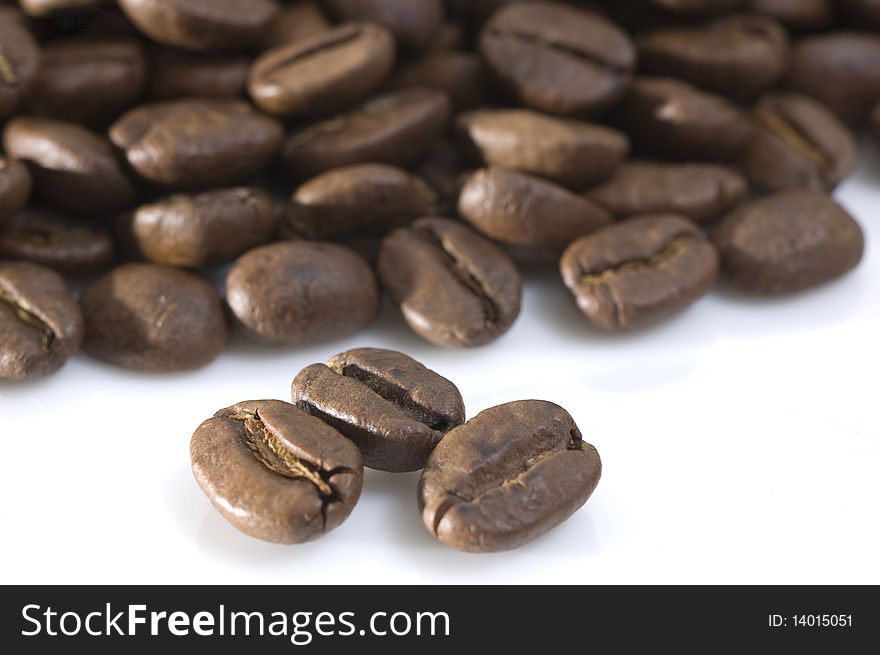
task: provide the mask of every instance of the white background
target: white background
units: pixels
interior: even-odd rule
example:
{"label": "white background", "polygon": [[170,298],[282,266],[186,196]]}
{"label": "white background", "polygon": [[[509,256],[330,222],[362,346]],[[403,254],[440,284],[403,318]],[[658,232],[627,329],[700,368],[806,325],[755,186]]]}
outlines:
{"label": "white background", "polygon": [[[390,306],[371,329],[348,340],[288,351],[260,349],[239,340],[212,366],[192,374],[169,376],[134,375],[78,356],[56,376],[23,386],[0,382],[0,524],[2,528],[0,579],[3,583],[477,583],[500,582],[631,583],[880,583],[880,423],[877,384],[880,356],[880,165],[868,154],[859,175],[837,194],[864,226],[869,246],[862,266],[845,279],[794,297],[772,300],[743,297],[723,287],[680,316],[648,332],[622,337],[591,333],[553,272],[529,276],[521,319],[506,337],[480,350],[444,352],[413,336]],[[214,511],[191,478],[188,449],[191,432],[215,411],[244,399],[288,398],[290,381],[301,368],[347,348],[368,345],[401,349],[458,383],[471,416],[494,404],[525,398],[551,399],[567,408],[604,460],[604,476],[588,504],[555,531],[513,552],[487,555],[458,554],[434,540],[422,526],[416,504],[417,475],[367,471],[362,499],[347,522],[328,535],[303,546],[275,546],[240,535]]]}

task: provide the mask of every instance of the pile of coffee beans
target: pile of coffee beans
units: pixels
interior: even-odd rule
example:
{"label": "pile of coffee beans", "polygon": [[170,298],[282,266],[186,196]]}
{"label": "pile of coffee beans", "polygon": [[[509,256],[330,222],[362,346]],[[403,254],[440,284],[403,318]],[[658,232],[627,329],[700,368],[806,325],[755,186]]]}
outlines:
{"label": "pile of coffee beans", "polygon": [[274,543],[301,543],[321,536],[341,524],[353,510],[362,492],[364,467],[392,472],[423,471],[417,490],[424,526],[446,545],[469,552],[494,552],[518,547],[560,524],[585,503],[599,482],[602,466],[597,450],[585,441],[569,413],[551,402],[532,400],[512,402],[485,410],[466,422],[464,400],[455,384],[401,352],[365,347],[334,356],[325,364],[308,365],[292,380],[291,403],[274,400],[245,401],[219,411],[195,430],[191,442],[192,467],[197,482],[217,510],[242,533]]}

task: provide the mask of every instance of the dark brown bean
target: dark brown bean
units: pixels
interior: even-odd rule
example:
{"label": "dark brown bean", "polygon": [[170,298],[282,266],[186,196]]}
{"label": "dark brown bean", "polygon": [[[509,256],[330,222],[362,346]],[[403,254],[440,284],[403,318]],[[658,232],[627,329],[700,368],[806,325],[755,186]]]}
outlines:
{"label": "dark brown bean", "polygon": [[833,32],[806,38],[799,42],[793,50],[791,69],[788,79],[789,86],[821,101],[846,122],[854,124],[863,120],[880,98],[880,35],[851,32]]}
{"label": "dark brown bean", "polygon": [[87,336],[84,349],[95,358],[133,370],[156,372],[187,371],[207,365],[220,354],[228,341],[228,330],[220,298],[212,286],[196,276],[175,269],[148,264],[131,263],[114,269],[88,286],[84,292],[81,303],[85,319]]}
{"label": "dark brown bean", "polygon": [[224,50],[245,48],[258,42],[263,31],[275,17],[280,6],[273,0],[119,0],[119,4],[130,20],[145,34],[156,41],[168,45],[197,50]]}
{"label": "dark brown bean", "polygon": [[21,380],[37,378],[58,371],[79,348],[84,336],[83,320],[78,303],[68,290],[62,278],[51,270],[29,263],[0,262],[0,380]]}
{"label": "dark brown bean", "polygon": [[682,310],[701,297],[714,286],[719,270],[718,254],[698,226],[682,217],[667,214],[639,217],[609,227],[572,243],[561,258],[560,267],[564,283],[574,296],[579,308],[593,326],[608,331],[625,331],[649,326]]}
{"label": "dark brown bean", "polygon": [[79,273],[93,271],[109,266],[114,259],[114,243],[107,229],[99,225],[74,219],[56,211],[38,207],[28,207],[17,214],[0,234],[0,258],[25,260],[64,272]]}
{"label": "dark brown bean", "polygon": [[643,77],[634,80],[624,101],[618,110],[618,118],[637,149],[671,159],[709,161],[728,160],[736,156],[752,135],[752,126],[743,112],[723,97],[701,91],[686,83],[670,78]]}
{"label": "dark brown bean", "polygon": [[407,48],[419,50],[425,48],[430,44],[440,28],[444,15],[444,8],[442,0],[408,0],[404,3],[397,0],[322,0],[323,5],[331,16],[340,21],[368,21],[381,24],[390,30],[400,45]]}
{"label": "dark brown bean", "polygon": [[491,242],[459,223],[443,218],[423,218],[413,223],[411,227],[395,230],[383,241],[378,261],[378,271],[384,287],[401,310],[406,321],[415,332],[430,342],[443,347],[472,347],[489,343],[508,331],[518,316],[521,304],[522,282],[515,266],[508,256]]}
{"label": "dark brown bean", "polygon": [[131,180],[121,167],[110,142],[80,125],[56,120],[32,117],[18,117],[8,122],[3,133],[3,145],[8,154],[27,163],[32,173],[37,194],[48,203],[73,212],[91,215],[101,215],[121,210],[133,203],[136,197],[136,190]]}
{"label": "dark brown bean", "polygon": [[283,128],[276,120],[254,111],[246,102],[231,100],[203,100],[188,99],[143,105],[128,112],[110,128],[110,139],[125,152],[129,163],[140,176],[153,183],[176,188],[197,189],[236,184],[248,181],[264,169],[273,159],[283,142]]}
{"label": "dark brown bean", "polygon": [[485,163],[543,176],[573,189],[581,189],[607,179],[620,164],[629,151],[628,139],[618,131],[603,126],[546,116],[527,109],[496,109],[476,111],[459,115],[456,124],[459,136],[467,148],[475,150]]}
{"label": "dark brown bean", "polygon": [[733,169],[715,164],[683,164],[642,161],[631,161],[622,165],[613,177],[604,184],[589,191],[588,197],[608,210],[618,218],[626,218],[637,215],[670,213],[684,216],[698,222],[708,222],[731,210],[744,198],[748,189],[745,179]]}
{"label": "dark brown bean", "polygon": [[778,20],[791,30],[810,30],[819,29],[831,25],[835,19],[833,0],[750,0],[750,11],[771,16]]}
{"label": "dark brown bean", "polygon": [[56,12],[62,12],[74,10],[91,9],[100,4],[108,4],[113,0],[19,0],[19,3],[24,11],[30,16],[39,17],[48,16]]}
{"label": "dark brown bean", "polygon": [[20,12],[12,8],[0,7],[0,120],[13,116],[19,109],[30,93],[37,78],[41,51],[26,26],[24,18]]}
{"label": "dark brown bean", "polygon": [[459,213],[480,232],[503,243],[551,249],[560,252],[573,240],[609,223],[611,219],[606,211],[586,198],[579,196],[556,184],[534,176],[498,167],[490,167],[476,172],[465,183],[459,199]]}
{"label": "dark brown bean", "polygon": [[269,241],[276,229],[275,210],[271,196],[266,192],[253,188],[231,188],[211,191],[196,195],[176,195],[140,207],[133,213],[129,229],[137,249],[147,259],[155,263],[188,268],[202,268],[230,262],[248,250]]}
{"label": "dark brown bean", "polygon": [[379,294],[374,275],[366,261],[348,248],[330,243],[295,241],[278,243],[254,249],[242,256],[231,269],[226,280],[227,302],[244,333],[254,340],[270,345],[296,345],[340,338],[357,332],[373,321],[379,309]]}
{"label": "dark brown bean", "polygon": [[136,102],[142,94],[147,76],[145,58],[139,43],[133,39],[98,39],[76,36],[50,41],[43,48],[39,74],[28,104],[31,111],[39,114],[94,126],[104,127]]}
{"label": "dark brown bean", "polygon": [[486,104],[489,96],[484,66],[480,57],[470,52],[448,51],[437,51],[428,54],[401,67],[390,82],[390,87],[394,89],[403,89],[415,86],[426,86],[446,94],[456,110],[462,110]]}
{"label": "dark brown bean", "polygon": [[566,115],[596,113],[605,110],[622,96],[635,64],[635,49],[627,34],[599,15],[586,10],[556,3],[528,1],[510,4],[499,10],[485,26],[480,37],[480,51],[491,72],[505,89],[525,105],[548,112]]}
{"label": "dark brown bean", "polygon": [[696,15],[696,16],[714,14],[741,8],[747,4],[748,0],[650,0],[650,2],[658,7],[667,11],[687,16]]}
{"label": "dark brown bean", "polygon": [[529,400],[509,403],[485,410],[463,425],[449,432],[431,454],[419,483],[419,505],[425,527],[446,545],[469,552],[494,552],[514,548],[534,539],[566,520],[588,500],[598,483],[603,469],[599,455],[593,446],[583,441],[581,433],[571,416],[560,406],[544,401]]}
{"label": "dark brown bean", "polygon": [[366,467],[393,472],[404,472],[422,469],[430,453],[448,431],[465,421],[465,409],[461,394],[453,383],[403,353],[375,348],[360,348],[343,353],[330,359],[326,365],[316,364],[304,368],[292,382],[292,400],[304,411],[325,421],[357,444],[361,451]]}
{"label": "dark brown bean", "polygon": [[274,400],[245,401],[218,412],[195,431],[190,446],[193,473],[198,484],[218,512],[240,531],[252,537],[275,543],[292,544],[313,540],[339,526],[350,514],[358,500],[362,489],[363,465],[357,447],[333,428],[290,404]]}
{"label": "dark brown bean", "polygon": [[741,166],[753,185],[771,191],[801,188],[815,190],[832,189],[856,168],[858,153],[855,137],[830,110],[808,96],[790,93],[778,93],[765,97],[752,112],[752,118],[757,127],[755,134],[742,154]]}
{"label": "dark brown bean", "polygon": [[861,259],[864,251],[864,236],[858,224],[844,209],[823,192],[787,191],[754,201],[731,214],[720,223],[713,236],[720,252],[725,273],[736,287],[749,292],[765,294],[790,293],[818,285],[843,275],[855,267]]}
{"label": "dark brown bean", "polygon": [[12,218],[27,202],[30,196],[32,188],[32,179],[26,166],[19,161],[0,155],[0,228]]}
{"label": "dark brown bean", "polygon": [[311,37],[330,28],[329,22],[314,0],[297,0],[284,6],[262,33],[260,44],[264,51]]}
{"label": "dark brown bean", "polygon": [[751,98],[776,84],[786,72],[789,61],[789,44],[785,28],[771,17],[758,15],[739,15],[717,19],[705,26],[693,27],[686,26],[664,28],[646,35],[638,40],[640,69],[647,73],[682,78],[702,88],[736,98]]}
{"label": "dark brown bean", "polygon": [[351,112],[314,124],[294,134],[288,139],[283,152],[284,163],[296,178],[308,178],[332,169],[354,164],[370,162],[407,166],[418,160],[445,129],[450,116],[450,104],[445,94],[425,88],[412,88],[375,97]]}
{"label": "dark brown bean", "polygon": [[164,100],[189,97],[214,98],[237,98],[245,95],[247,78],[250,67],[250,58],[239,55],[210,55],[196,54],[163,48],[155,48],[150,55],[150,81],[149,96],[155,100]]}
{"label": "dark brown bean", "polygon": [[437,197],[422,180],[394,167],[377,164],[358,164],[328,171],[304,183],[293,195],[286,214],[286,225],[298,234],[317,239],[382,235],[427,213]]}
{"label": "dark brown bean", "polygon": [[394,41],[389,32],[381,26],[367,23],[348,23],[269,51],[255,61],[249,74],[248,90],[255,103],[265,111],[276,114],[309,115],[329,113],[345,109],[368,95],[384,80],[393,67],[395,56]]}

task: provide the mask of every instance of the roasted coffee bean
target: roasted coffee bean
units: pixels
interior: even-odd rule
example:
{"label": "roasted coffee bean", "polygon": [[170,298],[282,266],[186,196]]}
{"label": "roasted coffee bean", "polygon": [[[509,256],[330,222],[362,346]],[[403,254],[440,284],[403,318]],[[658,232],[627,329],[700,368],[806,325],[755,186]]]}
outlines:
{"label": "roasted coffee bean", "polygon": [[870,29],[880,29],[880,0],[838,0],[842,13],[849,23],[859,29],[869,28]]}
{"label": "roasted coffee bean", "polygon": [[227,302],[244,333],[254,340],[270,345],[296,345],[340,338],[356,333],[374,320],[379,309],[379,294],[374,275],[365,260],[349,249],[335,244],[303,241],[292,241],[263,246],[252,250],[239,258],[228,274],[226,282]]}
{"label": "roasted coffee bean", "polygon": [[297,0],[283,7],[262,33],[260,41],[260,45],[263,50],[267,50],[298,41],[315,35],[330,28],[329,22],[314,0]]}
{"label": "roasted coffee bean", "polygon": [[61,12],[86,9],[92,9],[96,6],[102,4],[109,4],[112,0],[18,0],[22,8],[29,16],[40,17],[48,16],[56,12]]}
{"label": "roasted coffee bean", "polygon": [[480,37],[480,51],[492,74],[509,93],[527,106],[557,114],[595,114],[608,108],[622,96],[635,64],[635,49],[628,35],[599,15],[586,10],[556,3],[528,1],[511,4],[499,10],[485,26]]}
{"label": "roasted coffee bean", "polygon": [[64,272],[79,273],[92,271],[106,267],[112,263],[114,255],[114,242],[107,229],[96,224],[73,219],[61,213],[46,208],[28,207],[17,214],[0,234],[0,259],[25,260]]}
{"label": "roasted coffee bean", "polygon": [[721,13],[732,10],[742,8],[747,4],[749,0],[650,0],[651,3],[664,10],[678,14],[687,15],[695,15],[697,16]]}
{"label": "roasted coffee bean", "polygon": [[280,6],[273,0],[119,0],[119,5],[134,24],[145,34],[159,43],[195,50],[224,50],[245,48],[258,43],[262,32],[276,16]]}
{"label": "roasted coffee bean", "polygon": [[149,94],[152,99],[161,100],[190,97],[213,98],[235,98],[244,96],[246,91],[246,82],[250,67],[250,58],[239,55],[212,55],[196,54],[156,47],[151,54],[150,61],[151,72]]}
{"label": "roasted coffee bean", "polygon": [[436,196],[423,181],[398,168],[377,164],[359,164],[332,170],[313,178],[298,188],[287,208],[286,223],[295,233],[316,239],[329,239],[357,236],[379,236],[422,215],[426,214],[436,200]]}
{"label": "roasted coffee bean", "polygon": [[331,16],[340,21],[368,21],[382,24],[392,33],[399,44],[406,48],[419,50],[428,47],[440,28],[444,15],[443,0],[408,0],[404,3],[397,0],[322,0],[322,4]]}
{"label": "roasted coffee bean", "polygon": [[734,105],[721,96],[701,91],[686,83],[670,78],[643,77],[634,80],[626,97],[617,111],[617,117],[637,150],[667,158],[679,160],[719,161],[733,159],[748,141],[752,133],[752,127],[746,116]]}
{"label": "roasted coffee bean", "polygon": [[68,290],[62,278],[51,270],[26,262],[0,262],[0,380],[22,380],[36,378],[55,372],[79,349],[84,335],[83,319],[78,303]]}
{"label": "roasted coffee bean", "polygon": [[196,195],[175,195],[138,208],[132,215],[129,230],[138,251],[147,259],[155,263],[188,268],[201,268],[224,264],[233,260],[248,250],[269,241],[275,232],[276,216],[272,198],[268,193],[254,188],[234,188],[211,191]]}
{"label": "roasted coffee bean", "polygon": [[255,103],[265,111],[276,114],[310,115],[331,113],[345,109],[368,95],[387,77],[393,66],[395,58],[394,38],[384,27],[368,23],[347,23],[295,42],[270,50],[255,61],[249,75],[248,90]]}
{"label": "roasted coffee bean", "polygon": [[362,348],[345,352],[330,359],[326,364],[314,364],[303,369],[292,382],[292,400],[304,411],[325,421],[360,447],[366,467],[393,472],[403,472],[421,469],[432,450],[448,431],[465,421],[465,408],[460,392],[453,383],[404,354],[395,351],[371,348]]}
{"label": "roasted coffee bean", "polygon": [[476,55],[468,52],[450,51],[439,51],[431,53],[400,68],[390,83],[391,88],[404,89],[415,86],[426,86],[446,94],[456,110],[469,109],[486,103],[488,99],[488,92],[484,66],[482,60]]}
{"label": "roasted coffee bean", "polygon": [[880,35],[851,32],[836,32],[806,38],[799,42],[793,50],[791,69],[788,79],[789,86],[820,100],[845,121],[852,124],[862,121],[880,98]]}
{"label": "roasted coffee bean", "polygon": [[753,185],[766,190],[804,189],[821,190],[833,188],[856,168],[858,153],[855,137],[829,109],[807,96],[790,93],[778,93],[765,97],[752,112],[752,118],[757,127],[755,134],[742,154],[741,166]]}
{"label": "roasted coffee bean", "polygon": [[8,122],[3,134],[3,145],[8,154],[27,163],[32,173],[36,192],[45,201],[59,208],[82,214],[101,215],[121,210],[131,204],[136,199],[136,190],[131,180],[121,167],[109,142],[82,126],[57,120],[33,117],[19,117]]}
{"label": "roasted coffee bean", "polygon": [[467,35],[464,28],[461,24],[450,21],[445,21],[435,35],[427,49],[428,52],[438,53],[444,51],[456,51],[461,50],[467,47]]}
{"label": "roasted coffee bean", "polygon": [[378,260],[378,270],[383,285],[400,309],[406,321],[415,332],[430,342],[443,347],[471,347],[489,343],[508,331],[519,314],[521,304],[522,284],[518,271],[508,256],[492,243],[458,222],[441,218],[423,218],[413,223],[411,227],[395,230],[383,241]]}
{"label": "roasted coffee bean", "polygon": [[429,153],[416,169],[418,176],[426,182],[435,193],[437,197],[431,215],[455,215],[457,211],[457,202],[464,183],[473,171],[467,170],[458,148],[450,140],[441,139],[434,143]]}
{"label": "roasted coffee bean", "polygon": [[644,72],[681,78],[705,89],[736,98],[750,98],[773,86],[786,72],[789,59],[789,44],[785,28],[771,17],[756,15],[739,15],[721,18],[705,26],[664,28],[646,35],[638,41],[640,67]]}
{"label": "roasted coffee bean", "polygon": [[40,49],[25,24],[25,20],[21,13],[12,8],[0,7],[0,120],[6,119],[16,113],[30,93],[37,79],[40,57]]}
{"label": "roasted coffee bean", "polygon": [[97,39],[76,36],[51,41],[43,47],[39,74],[28,104],[30,110],[39,114],[94,126],[105,126],[136,102],[141,97],[146,81],[147,73],[144,53],[135,39]]}
{"label": "roasted coffee bean", "polygon": [[287,544],[307,542],[323,535],[340,525],[349,515],[360,497],[363,477],[363,464],[357,447],[333,428],[290,404],[275,400],[242,402],[220,411],[199,426],[193,435],[190,446],[193,473],[198,484],[217,511],[237,529],[247,535],[270,542]]}
{"label": "roasted coffee bean", "polygon": [[125,152],[129,163],[140,176],[153,183],[176,188],[196,189],[237,184],[253,178],[273,160],[283,141],[283,128],[276,120],[256,112],[246,102],[231,100],[205,100],[188,99],[149,104],[131,110],[110,128],[110,139]]}
{"label": "roasted coffee bean", "polygon": [[843,275],[855,267],[861,259],[864,251],[864,236],[857,222],[825,193],[808,191],[787,191],[754,201],[731,214],[721,222],[713,237],[721,255],[724,271],[735,286],[745,291],[764,294],[790,293],[818,285]]}
{"label": "roasted coffee bean", "polygon": [[218,356],[228,341],[228,330],[221,301],[215,289],[205,281],[191,274],[171,268],[148,264],[130,263],[112,270],[87,287],[81,301],[87,333],[84,349],[95,358],[133,370],[157,372],[185,371],[205,366]]}
{"label": "roasted coffee bean", "polygon": [[432,453],[421,476],[418,490],[419,506],[425,527],[446,545],[469,552],[494,552],[515,548],[547,532],[567,519],[588,500],[600,480],[602,467],[599,455],[593,446],[583,441],[581,433],[571,416],[562,407],[546,401],[528,400],[509,403],[485,410],[461,426],[449,432]]}
{"label": "roasted coffee bean", "polygon": [[27,202],[30,196],[32,188],[32,179],[26,166],[19,161],[0,155],[0,228],[14,216]]}
{"label": "roasted coffee bean", "polygon": [[627,218],[638,215],[671,213],[680,215],[701,223],[710,221],[728,212],[744,198],[748,190],[746,180],[732,168],[711,164],[681,164],[644,161],[632,161],[623,164],[608,182],[589,191],[588,197],[611,212],[616,218]]}
{"label": "roasted coffee bean", "polygon": [[359,163],[371,162],[407,166],[418,160],[445,129],[450,115],[450,104],[445,94],[425,88],[411,88],[375,97],[351,112],[314,124],[292,135],[284,146],[283,159],[290,172],[297,178],[308,178],[332,169]]}
{"label": "roasted coffee bean", "polygon": [[719,269],[718,254],[699,227],[682,217],[666,214],[639,217],[609,227],[572,243],[561,258],[560,267],[564,283],[574,296],[579,308],[593,326],[608,331],[626,331],[651,325],[684,309],[709,291],[715,284]]}
{"label": "roasted coffee bean", "polygon": [[503,243],[551,249],[560,252],[573,240],[609,223],[611,219],[606,211],[586,198],[577,195],[558,185],[535,176],[498,167],[489,167],[476,172],[464,183],[459,200],[459,213],[480,232]]}
{"label": "roasted coffee bean", "polygon": [[831,25],[834,20],[834,0],[751,0],[749,9],[754,12],[774,17],[791,30],[810,30],[819,29]]}
{"label": "roasted coffee bean", "polygon": [[456,125],[460,138],[468,149],[475,150],[484,162],[542,176],[572,188],[580,189],[607,179],[620,164],[629,151],[628,139],[619,132],[607,127],[546,116],[526,109],[487,109],[459,115]]}

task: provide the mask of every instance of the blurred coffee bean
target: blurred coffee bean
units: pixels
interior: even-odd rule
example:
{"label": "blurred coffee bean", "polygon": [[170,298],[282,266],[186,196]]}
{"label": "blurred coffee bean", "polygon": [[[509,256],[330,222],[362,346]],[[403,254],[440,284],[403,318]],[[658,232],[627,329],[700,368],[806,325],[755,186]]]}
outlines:
{"label": "blurred coffee bean", "polygon": [[834,0],[751,0],[749,8],[752,12],[758,13],[774,17],[792,31],[811,31],[830,26],[835,19]]}
{"label": "blurred coffee bean", "polygon": [[263,51],[311,37],[318,33],[330,28],[330,23],[314,0],[297,0],[284,6],[263,32],[260,39],[260,46]]}
{"label": "blurred coffee bean", "polygon": [[444,17],[443,0],[408,0],[404,2],[397,0],[321,0],[323,6],[330,15],[340,21],[368,21],[382,24],[392,33],[399,44],[407,49],[420,50],[430,45],[440,28]]}
{"label": "blurred coffee bean", "polygon": [[27,168],[22,162],[0,155],[0,228],[14,216],[27,202],[30,197],[32,189],[32,181],[31,176]]}
{"label": "blurred coffee bean", "polygon": [[484,66],[480,58],[473,53],[450,50],[433,52],[402,66],[389,83],[392,89],[402,89],[415,86],[426,86],[445,93],[449,98],[455,110],[469,109],[486,103],[489,96]]}
{"label": "blurred coffee bean", "polygon": [[239,55],[211,55],[197,54],[163,48],[154,48],[150,54],[150,79],[149,94],[152,99],[162,100],[191,97],[214,98],[237,98],[245,95],[247,78],[250,67],[250,58]]}
{"label": "blurred coffee bean", "polygon": [[37,79],[40,57],[40,49],[25,24],[25,19],[19,11],[10,7],[0,7],[0,121],[14,115],[31,92]]}

